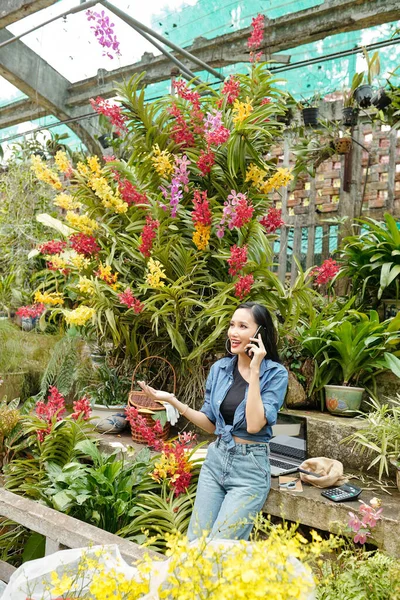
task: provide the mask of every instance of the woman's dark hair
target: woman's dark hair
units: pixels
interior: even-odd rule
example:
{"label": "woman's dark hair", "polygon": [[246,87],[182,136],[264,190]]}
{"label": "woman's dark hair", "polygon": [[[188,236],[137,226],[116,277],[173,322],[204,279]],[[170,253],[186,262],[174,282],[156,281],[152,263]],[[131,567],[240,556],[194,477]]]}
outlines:
{"label": "woman's dark hair", "polygon": [[246,309],[251,310],[254,319],[257,325],[262,327],[261,331],[260,331],[265,348],[267,353],[265,357],[276,362],[280,362],[277,346],[277,333],[270,313],[263,305],[253,302],[245,302],[236,307],[239,309]]}

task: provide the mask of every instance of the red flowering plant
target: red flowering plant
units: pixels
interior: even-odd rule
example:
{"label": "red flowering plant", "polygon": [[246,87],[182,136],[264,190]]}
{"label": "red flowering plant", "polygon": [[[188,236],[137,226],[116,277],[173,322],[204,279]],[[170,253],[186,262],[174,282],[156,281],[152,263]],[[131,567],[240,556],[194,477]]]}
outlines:
{"label": "red flowering plant", "polygon": [[[39,442],[43,442],[46,436],[51,433],[57,423],[63,420],[66,413],[65,400],[63,396],[55,386],[50,386],[47,401],[40,400],[36,403],[35,412],[41,422],[38,426],[36,433]],[[91,411],[91,406],[88,398],[84,396],[79,400],[73,402],[73,411],[69,418],[76,421],[81,420],[86,421],[90,419]]]}
{"label": "red flowering plant", "polygon": [[180,434],[176,440],[166,442],[162,439],[163,427],[160,420],[155,420],[154,424],[150,425],[145,417],[141,415],[139,410],[134,407],[128,407],[125,411],[127,419],[130,425],[132,430],[139,434],[145,441],[148,447],[159,453],[154,459],[154,468],[151,475],[153,479],[159,483],[163,483],[177,496],[187,491],[191,481],[194,464],[191,460],[191,450],[196,440],[196,435],[192,433],[188,433]]}
{"label": "red flowering plant", "polygon": [[312,273],[315,277],[315,284],[318,285],[330,284],[339,272],[340,267],[334,259],[330,258],[325,260],[320,267],[315,267]]}

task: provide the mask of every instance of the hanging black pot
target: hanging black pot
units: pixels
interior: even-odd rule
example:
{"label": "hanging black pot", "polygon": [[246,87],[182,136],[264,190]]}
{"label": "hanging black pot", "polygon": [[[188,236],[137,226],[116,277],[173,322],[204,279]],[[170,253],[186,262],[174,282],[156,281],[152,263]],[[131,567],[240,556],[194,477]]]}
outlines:
{"label": "hanging black pot", "polygon": [[309,126],[318,126],[318,114],[319,110],[318,107],[306,107],[302,110],[304,125]]}
{"label": "hanging black pot", "polygon": [[354,92],[354,97],[359,106],[363,108],[367,108],[371,105],[371,101],[373,93],[371,85],[367,84],[363,84],[356,88]]}
{"label": "hanging black pot", "polygon": [[371,102],[378,110],[382,110],[384,109],[391,104],[391,99],[387,94],[385,89],[384,88],[380,88],[372,97]]}
{"label": "hanging black pot", "polygon": [[358,111],[356,108],[350,107],[346,107],[342,109],[342,123],[344,126],[351,127],[357,125],[358,115]]}

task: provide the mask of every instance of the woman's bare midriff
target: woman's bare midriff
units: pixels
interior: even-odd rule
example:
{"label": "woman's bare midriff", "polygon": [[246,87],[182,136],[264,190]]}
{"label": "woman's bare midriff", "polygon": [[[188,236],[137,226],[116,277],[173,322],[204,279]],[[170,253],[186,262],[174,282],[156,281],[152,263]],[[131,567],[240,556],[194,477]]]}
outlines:
{"label": "woman's bare midriff", "polygon": [[234,440],[236,443],[251,444],[260,444],[260,442],[258,441],[254,441],[246,439],[246,440],[241,438],[235,437],[237,436],[232,436]]}

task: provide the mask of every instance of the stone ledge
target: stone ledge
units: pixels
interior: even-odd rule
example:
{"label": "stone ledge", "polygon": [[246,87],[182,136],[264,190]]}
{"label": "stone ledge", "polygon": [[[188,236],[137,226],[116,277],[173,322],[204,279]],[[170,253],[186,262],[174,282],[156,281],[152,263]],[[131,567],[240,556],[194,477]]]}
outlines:
{"label": "stone ledge", "polygon": [[[278,478],[272,478],[271,489],[269,496],[264,506],[263,512],[275,516],[322,530],[337,533],[345,528],[348,520],[348,511],[357,512],[360,505],[359,500],[341,503],[335,503],[321,496],[321,490],[303,482],[303,492],[293,492],[279,489]],[[374,538],[379,548],[396,557],[400,557],[400,493],[395,489],[390,490],[391,496],[379,492],[376,487],[372,489],[364,489],[359,499],[368,503],[375,495],[381,499],[383,508],[382,519],[374,530]],[[361,488],[359,480],[354,479],[353,483]]]}
{"label": "stone ledge", "polygon": [[[360,419],[335,416],[328,413],[323,413],[318,411],[302,410],[288,410],[282,412],[290,415],[307,418],[307,445],[309,457],[318,457],[323,456],[338,460],[343,463],[345,470],[367,471],[367,467],[371,459],[364,451],[361,455],[359,451],[353,451],[352,446],[341,443],[341,441],[362,427],[363,424]],[[377,469],[372,469],[367,472],[373,474],[377,473]]]}

